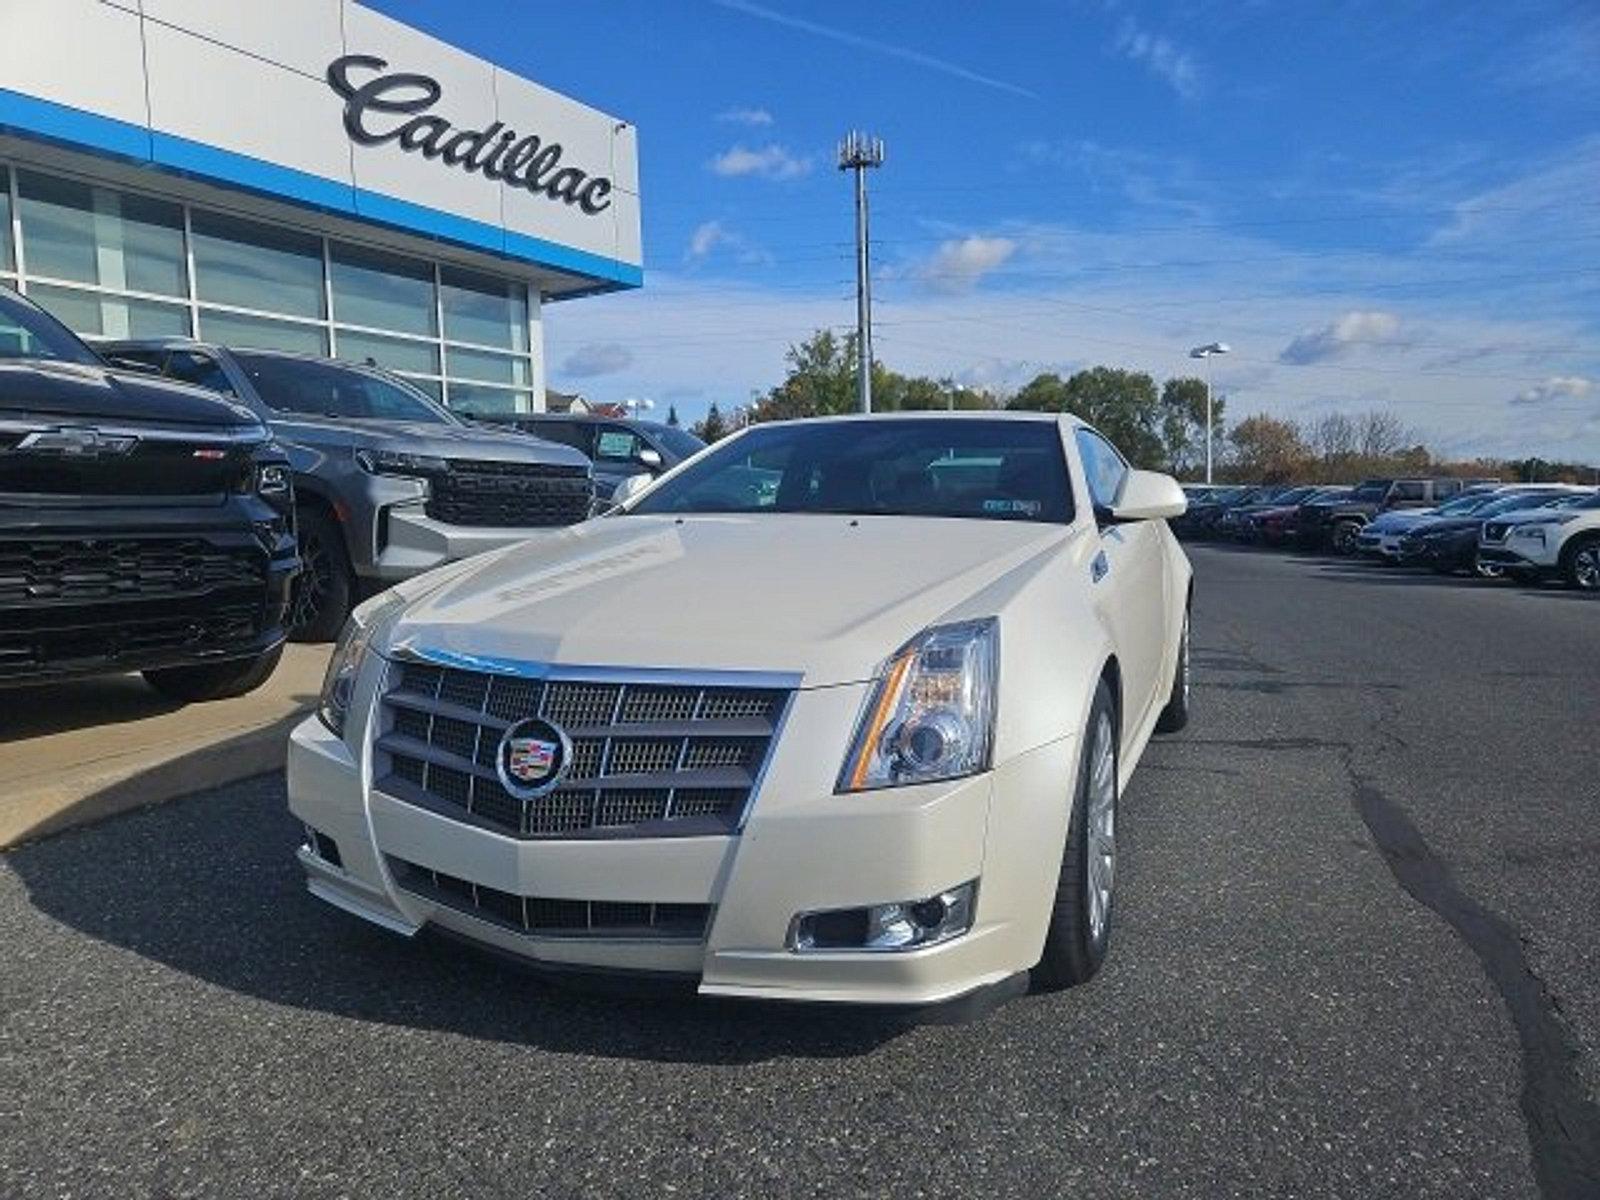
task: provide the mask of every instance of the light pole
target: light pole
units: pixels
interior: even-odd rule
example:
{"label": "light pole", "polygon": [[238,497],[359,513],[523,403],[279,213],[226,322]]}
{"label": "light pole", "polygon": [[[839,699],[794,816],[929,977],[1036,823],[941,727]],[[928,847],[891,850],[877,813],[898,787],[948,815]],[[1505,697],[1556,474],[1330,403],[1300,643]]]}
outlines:
{"label": "light pole", "polygon": [[1205,482],[1210,485],[1213,481],[1213,437],[1214,427],[1212,382],[1209,361],[1211,357],[1228,353],[1231,349],[1226,343],[1215,342],[1194,348],[1188,353],[1191,358],[1206,360],[1206,371],[1205,375],[1206,395],[1205,472]]}
{"label": "light pole", "polygon": [[855,173],[856,253],[857,262],[858,408],[863,413],[871,413],[871,315],[868,212],[865,170],[881,166],[884,159],[884,144],[882,139],[851,131],[839,145],[838,166],[841,171],[852,169]]}
{"label": "light pole", "polygon": [[629,417],[636,418],[646,412],[654,409],[655,405],[653,400],[646,398],[628,398],[623,401],[623,406]]}

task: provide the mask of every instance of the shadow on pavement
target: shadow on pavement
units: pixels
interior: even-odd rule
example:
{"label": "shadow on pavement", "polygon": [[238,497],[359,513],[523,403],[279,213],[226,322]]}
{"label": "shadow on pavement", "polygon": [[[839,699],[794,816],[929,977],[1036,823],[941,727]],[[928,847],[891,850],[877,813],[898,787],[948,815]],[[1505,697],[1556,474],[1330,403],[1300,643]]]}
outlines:
{"label": "shadow on pavement", "polygon": [[701,999],[686,992],[645,997],[616,995],[582,983],[553,980],[440,938],[403,939],[328,907],[306,894],[293,851],[301,839],[299,824],[286,811],[283,776],[263,776],[20,847],[4,857],[40,912],[90,937],[118,946],[209,984],[271,1002],[371,1022],[438,1030],[567,1053],[657,1061],[736,1064],[782,1057],[843,1057],[865,1053],[913,1027],[900,1015],[799,1006],[783,1007]]}
{"label": "shadow on pavement", "polygon": [[45,683],[9,690],[0,717],[0,744],[75,730],[135,721],[176,711],[182,704],[164,698],[136,675],[120,675]]}

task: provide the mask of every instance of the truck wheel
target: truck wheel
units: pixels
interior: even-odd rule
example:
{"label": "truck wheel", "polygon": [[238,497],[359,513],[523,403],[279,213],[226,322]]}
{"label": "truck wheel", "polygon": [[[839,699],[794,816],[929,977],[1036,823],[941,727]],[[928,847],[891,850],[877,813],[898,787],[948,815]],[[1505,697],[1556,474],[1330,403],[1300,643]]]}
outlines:
{"label": "truck wheel", "polygon": [[1182,623],[1176,670],[1168,702],[1159,715],[1155,728],[1156,733],[1174,733],[1182,730],[1188,723],[1190,715],[1190,614],[1186,612]]}
{"label": "truck wheel", "polygon": [[297,642],[318,643],[331,641],[336,638],[353,605],[354,580],[340,531],[336,523],[320,510],[303,508],[297,513],[299,550],[303,566],[293,585],[289,614],[290,639]]}
{"label": "truck wheel", "polygon": [[1334,525],[1331,536],[1331,547],[1336,554],[1348,556],[1354,553],[1356,548],[1362,526],[1356,521],[1340,521]]}
{"label": "truck wheel", "polygon": [[1042,956],[1031,977],[1035,990],[1050,991],[1085,983],[1098,971],[1108,951],[1114,905],[1116,808],[1118,796],[1118,756],[1115,713],[1109,689],[1103,679],[1097,686],[1083,742],[1066,843]]}
{"label": "truck wheel", "polygon": [[1588,536],[1574,541],[1563,553],[1563,574],[1570,587],[1587,592],[1600,592],[1600,537]]}
{"label": "truck wheel", "polygon": [[167,698],[185,703],[212,701],[243,695],[258,688],[270,678],[282,657],[282,644],[263,654],[252,658],[143,671],[143,676],[148,684]]}

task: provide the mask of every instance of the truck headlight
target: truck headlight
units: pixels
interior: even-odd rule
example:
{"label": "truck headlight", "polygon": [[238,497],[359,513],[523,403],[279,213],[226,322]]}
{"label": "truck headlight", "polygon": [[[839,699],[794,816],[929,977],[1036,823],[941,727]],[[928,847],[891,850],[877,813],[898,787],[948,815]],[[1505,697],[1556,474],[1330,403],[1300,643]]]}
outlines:
{"label": "truck headlight", "polygon": [[355,451],[355,460],[361,468],[371,474],[399,476],[413,478],[425,478],[444,473],[447,469],[447,462],[441,457],[396,451],[363,449]]}
{"label": "truck headlight", "polygon": [[386,617],[405,603],[398,594],[388,592],[370,600],[354,610],[341,631],[327,669],[317,708],[317,716],[335,736],[343,736],[354,690],[369,651],[373,635]]}
{"label": "truck headlight", "polygon": [[998,621],[992,618],[929,628],[910,641],[891,658],[876,683],[861,716],[835,790],[844,793],[962,777],[989,769],[992,745],[998,665]]}

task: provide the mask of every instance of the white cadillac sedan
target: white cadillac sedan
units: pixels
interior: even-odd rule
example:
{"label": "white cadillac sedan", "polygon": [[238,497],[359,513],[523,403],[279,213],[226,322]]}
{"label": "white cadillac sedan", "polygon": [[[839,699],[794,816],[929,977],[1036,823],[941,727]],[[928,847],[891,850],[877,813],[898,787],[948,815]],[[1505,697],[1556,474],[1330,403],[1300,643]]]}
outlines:
{"label": "white cadillac sedan", "polygon": [[1093,976],[1108,952],[1116,906],[1118,798],[1153,732],[1180,729],[1188,718],[1189,563],[1165,524],[1186,502],[1171,478],[1131,469],[1105,437],[1070,416],[978,413],[840,418],[756,425],[697,455],[603,516],[546,541],[494,552],[409,581],[360,607],[336,647],[318,712],[294,731],[288,765],[290,806],[308,829],[299,857],[315,896],[404,935],[432,927],[546,966],[688,977],[707,995],[917,1006],[1075,984]]}

